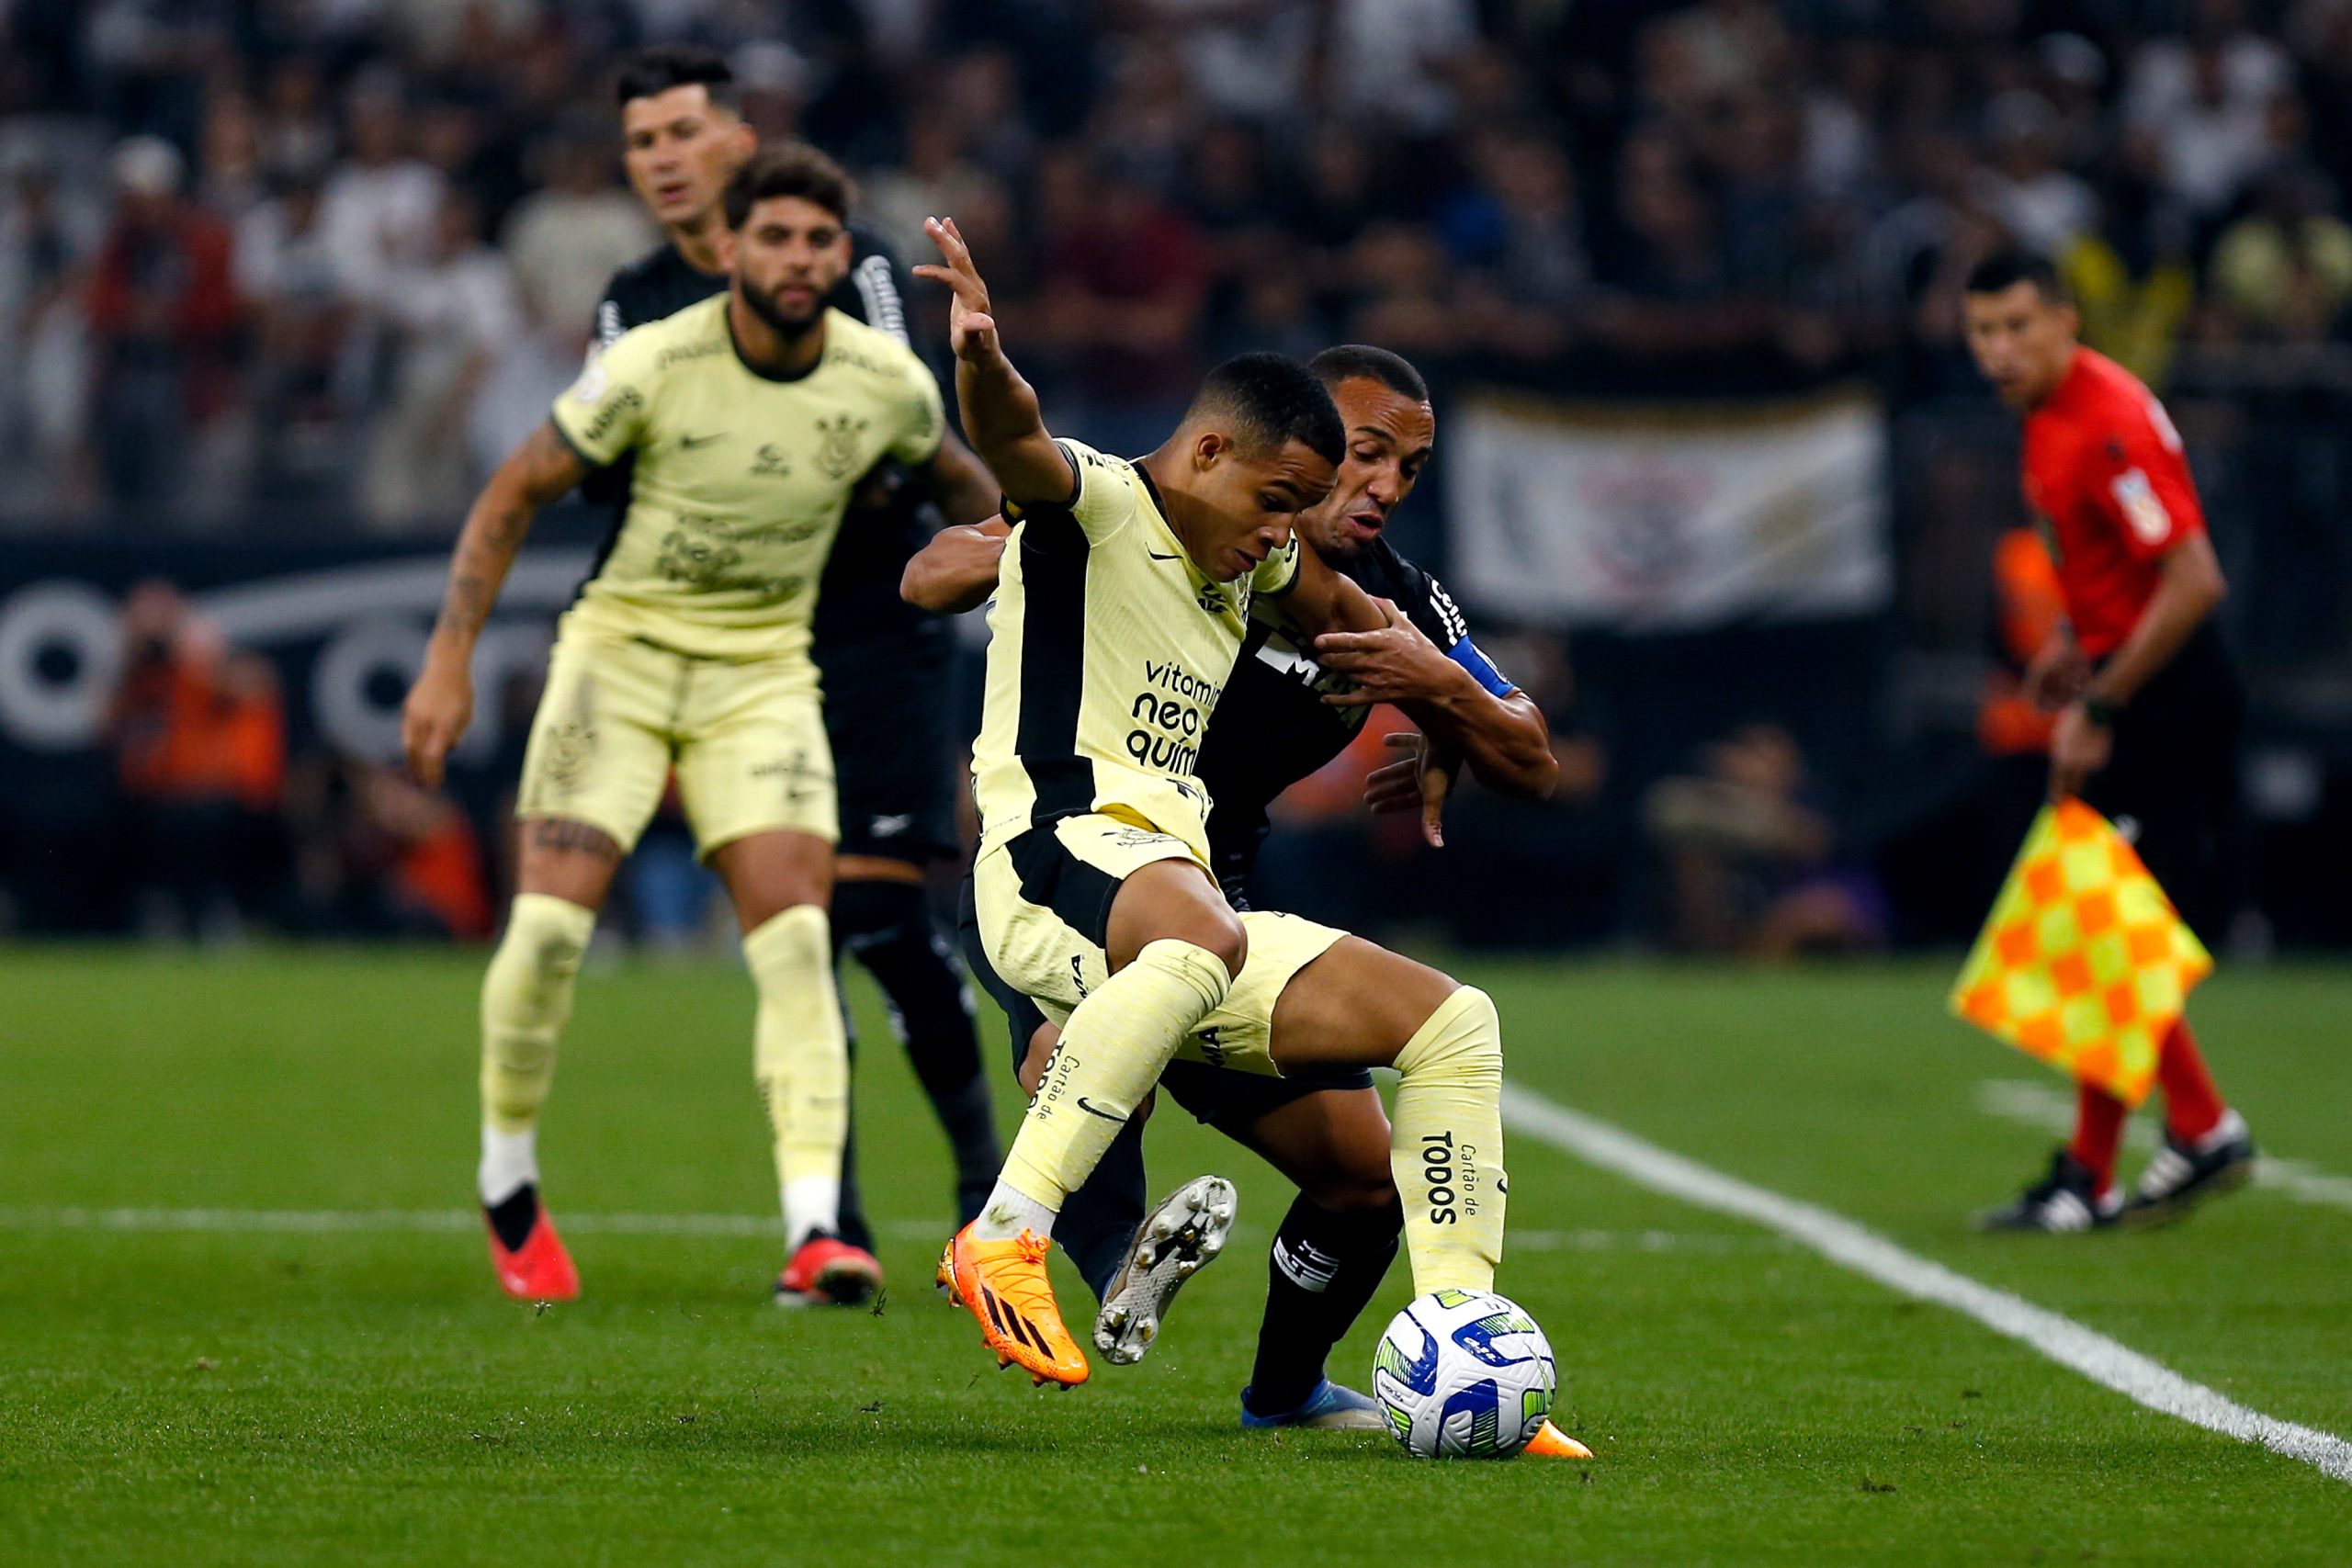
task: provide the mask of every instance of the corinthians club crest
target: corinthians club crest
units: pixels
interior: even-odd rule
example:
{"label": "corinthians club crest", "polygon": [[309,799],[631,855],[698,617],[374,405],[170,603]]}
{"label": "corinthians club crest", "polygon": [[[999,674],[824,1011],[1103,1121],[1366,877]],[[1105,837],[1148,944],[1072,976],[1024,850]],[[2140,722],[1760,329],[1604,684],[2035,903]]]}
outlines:
{"label": "corinthians club crest", "polygon": [[833,419],[819,419],[816,426],[820,443],[814,461],[820,471],[833,479],[848,479],[860,468],[858,435],[866,428],[868,422],[845,412]]}

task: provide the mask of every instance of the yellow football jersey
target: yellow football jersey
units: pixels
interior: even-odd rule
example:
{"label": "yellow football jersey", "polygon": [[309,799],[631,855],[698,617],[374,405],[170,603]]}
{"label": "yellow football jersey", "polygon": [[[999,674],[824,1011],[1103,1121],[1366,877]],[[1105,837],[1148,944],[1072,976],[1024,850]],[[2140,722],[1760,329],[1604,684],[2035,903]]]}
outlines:
{"label": "yellow football jersey", "polygon": [[885,455],[922,466],[937,453],[944,427],[940,391],[930,371],[904,344],[835,310],[826,311],[822,358],[805,375],[781,379],[753,369],[741,356],[729,323],[726,293],[628,333],[596,357],[552,407],[552,423],[585,462],[601,468],[633,456],[628,507],[569,617],[592,629],[645,639],[689,655],[734,660],[807,655],[816,588],[854,487]]}
{"label": "yellow football jersey", "polygon": [[1069,441],[1059,443],[1079,476],[1076,494],[1065,506],[1023,509],[1007,544],[990,611],[983,725],[973,752],[983,852],[1039,823],[1097,810],[1181,838],[1206,863],[1209,798],[1194,774],[1201,738],[1242,646],[1253,592],[1279,594],[1294,585],[1298,569],[1295,539],[1240,581],[1219,583],[1199,571],[1170,528],[1152,481],[1140,466]]}

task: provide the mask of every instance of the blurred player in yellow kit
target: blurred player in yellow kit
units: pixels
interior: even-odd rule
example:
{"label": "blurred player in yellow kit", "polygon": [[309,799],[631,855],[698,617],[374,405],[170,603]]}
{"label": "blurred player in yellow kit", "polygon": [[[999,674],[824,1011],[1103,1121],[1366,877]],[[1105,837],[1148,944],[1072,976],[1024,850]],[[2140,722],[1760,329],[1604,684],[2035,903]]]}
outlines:
{"label": "blurred player in yellow kit", "polygon": [[[983,283],[952,222],[930,225],[948,265],[917,269],[955,290],[949,321],[967,436],[1003,486],[1012,533],[1005,543],[993,602],[983,726],[973,753],[981,840],[972,875],[979,936],[991,967],[1060,1027],[990,1202],[948,1246],[942,1274],[1001,1361],[1068,1387],[1090,1373],[1055,1304],[1045,1267],[1055,1217],[1179,1051],[1250,1072],[1393,1065],[1401,1074],[1390,1147],[1417,1291],[1489,1288],[1500,1250],[1507,1185],[1501,1162],[1499,1022],[1486,994],[1424,970],[1399,987],[1395,956],[1294,916],[1233,910],[1208,870],[1208,797],[1194,773],[1201,738],[1248,633],[1252,596],[1272,596],[1302,632],[1384,628],[1383,608],[1294,541],[1294,521],[1332,489],[1346,437],[1331,397],[1307,367],[1277,355],[1245,355],[1213,370],[1168,442],[1134,463],[1048,435],[1033,391],[1003,356]],[[1424,1148],[1442,1152],[1450,1182],[1423,1192]],[[1370,1015],[1407,1011],[1416,1026],[1392,1029]]]}
{"label": "blurred player in yellow kit", "polygon": [[926,471],[952,515],[985,516],[996,494],[977,462],[944,445],[937,383],[904,344],[823,305],[849,264],[850,181],[815,149],[782,143],[755,153],[729,184],[724,207],[736,264],[728,291],[627,333],[604,351],[486,484],[462,530],[442,612],[403,718],[411,768],[433,784],[471,715],[469,658],[533,516],[594,471],[631,458],[628,507],[560,628],[522,769],[518,892],[481,992],[483,1144],[478,1180],[500,1284],[518,1298],[574,1296],[578,1276],[538,1196],[536,1132],[582,954],[619,863],[643,829],[673,769],[699,850],[730,893],[757,993],[754,1075],[772,1125],[788,1259],[775,1288],[780,1302],[854,1302],[879,1286],[878,1264],[836,1236],[849,1077],[826,913],[837,828],[833,773],[809,644],[816,588],[855,483],[886,456]]}

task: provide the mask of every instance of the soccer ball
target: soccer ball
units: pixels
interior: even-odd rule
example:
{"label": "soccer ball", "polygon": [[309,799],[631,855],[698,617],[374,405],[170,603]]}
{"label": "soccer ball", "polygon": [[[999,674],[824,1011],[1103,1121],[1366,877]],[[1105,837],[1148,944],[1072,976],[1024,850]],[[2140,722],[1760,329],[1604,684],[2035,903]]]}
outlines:
{"label": "soccer ball", "polygon": [[1510,1458],[1534,1435],[1554,1406],[1556,1388],[1555,1360],[1544,1334],[1521,1307],[1496,1293],[1446,1289],[1417,1298],[1391,1320],[1375,1352],[1373,1392],[1396,1438],[1408,1451],[1420,1458]]}

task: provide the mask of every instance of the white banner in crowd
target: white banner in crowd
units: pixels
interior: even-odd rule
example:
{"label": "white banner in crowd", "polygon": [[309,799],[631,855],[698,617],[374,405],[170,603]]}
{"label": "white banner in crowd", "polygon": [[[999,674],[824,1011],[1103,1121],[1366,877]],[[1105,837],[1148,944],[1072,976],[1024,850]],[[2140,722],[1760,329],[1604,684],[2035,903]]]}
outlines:
{"label": "white banner in crowd", "polygon": [[1531,622],[1643,632],[1694,631],[1742,621],[1840,617],[1873,612],[1888,604],[1892,576],[1885,535],[1886,422],[1877,403],[1864,395],[1739,405],[1581,405],[1484,393],[1450,407],[1441,444],[1453,534],[1450,586],[1476,606]]}

